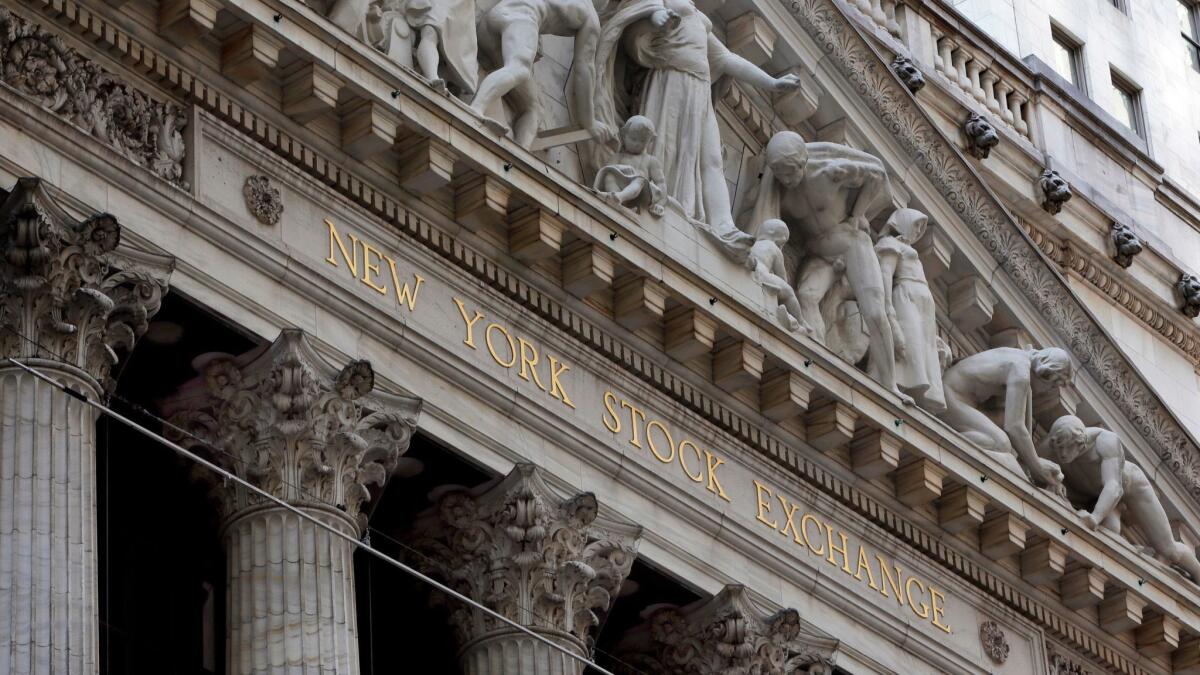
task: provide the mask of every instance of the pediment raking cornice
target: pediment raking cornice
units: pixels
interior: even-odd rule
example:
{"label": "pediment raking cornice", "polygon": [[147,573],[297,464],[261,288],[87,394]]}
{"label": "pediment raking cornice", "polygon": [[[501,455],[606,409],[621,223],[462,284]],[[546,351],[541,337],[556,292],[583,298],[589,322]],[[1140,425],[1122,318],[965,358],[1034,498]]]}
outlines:
{"label": "pediment raking cornice", "polygon": [[846,78],[868,109],[878,117],[910,158],[989,253],[1003,272],[1042,316],[1081,367],[1091,375],[1156,453],[1162,465],[1175,475],[1192,497],[1200,502],[1200,447],[1172,414],[1094,316],[1069,288],[1066,280],[1009,213],[956,146],[921,109],[917,102],[888,66],[887,62],[834,0],[793,0],[783,3],[837,71]]}

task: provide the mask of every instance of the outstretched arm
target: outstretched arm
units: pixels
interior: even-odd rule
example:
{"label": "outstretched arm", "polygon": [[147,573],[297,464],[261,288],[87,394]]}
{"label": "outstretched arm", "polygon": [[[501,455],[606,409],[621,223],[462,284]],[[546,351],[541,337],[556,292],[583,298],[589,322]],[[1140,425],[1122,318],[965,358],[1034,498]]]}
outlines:
{"label": "outstretched arm", "polygon": [[708,50],[712,81],[716,82],[720,77],[727,75],[740,82],[769,91],[785,91],[800,87],[800,82],[797,76],[790,74],[775,78],[744,58],[732,52],[718,39],[710,33],[708,39]]}
{"label": "outstretched arm", "polygon": [[1052,486],[1056,482],[1045,469],[1036,452],[1033,442],[1031,430],[1027,422],[1027,410],[1031,401],[1031,385],[1027,369],[1020,369],[1026,372],[1013,372],[1009,375],[1006,388],[1004,418],[1004,430],[1008,436],[1022,466],[1028,471],[1037,485],[1041,487]]}
{"label": "outstretched arm", "polygon": [[575,109],[581,117],[576,121],[584,128],[592,132],[593,138],[602,144],[611,146],[615,139],[614,131],[604,124],[596,121],[593,101],[595,88],[595,61],[600,32],[599,18],[588,2],[589,11],[575,37],[573,63],[575,74],[572,94],[574,99]]}
{"label": "outstretched arm", "polygon": [[1096,451],[1102,458],[1100,469],[1103,487],[1092,512],[1084,518],[1084,524],[1093,529],[1103,522],[1118,504],[1123,495],[1122,476],[1124,459],[1123,450],[1116,435],[1107,432],[1100,434],[1096,441]]}

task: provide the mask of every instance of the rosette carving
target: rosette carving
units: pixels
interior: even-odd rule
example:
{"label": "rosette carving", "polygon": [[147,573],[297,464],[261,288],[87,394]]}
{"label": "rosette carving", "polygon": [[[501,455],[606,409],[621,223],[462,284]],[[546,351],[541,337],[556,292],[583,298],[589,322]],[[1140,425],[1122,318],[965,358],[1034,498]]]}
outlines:
{"label": "rosette carving", "polygon": [[[436,504],[418,517],[410,540],[423,555],[418,562],[425,570],[458,591],[521,625],[556,636],[568,635],[585,645],[600,616],[610,607],[635,558],[640,528],[620,526],[606,527],[597,522],[598,502],[593,493],[582,493],[563,499],[549,488],[534,465],[520,464],[506,477],[470,489],[458,486],[442,486],[432,496]],[[452,601],[450,619],[463,644],[506,629],[502,623],[471,606]]]}
{"label": "rosette carving", "polygon": [[0,239],[4,252],[0,265],[3,283],[0,287],[0,341],[5,356],[50,359],[79,367],[104,386],[120,355],[129,352],[148,326],[149,320],[159,309],[174,260],[167,257],[117,250],[122,230],[113,216],[103,213],[80,221],[72,217],[53,200],[39,178],[21,178],[10,192],[0,191]]}
{"label": "rosette carving", "polygon": [[652,606],[642,613],[643,624],[630,629],[617,645],[619,659],[639,672],[649,672],[663,675],[831,675],[833,671],[833,654],[838,641],[816,635],[808,629],[795,609],[772,611],[758,605],[751,599],[743,586],[729,585],[711,599],[701,600],[684,607],[669,605]]}
{"label": "rosette carving", "polygon": [[[296,506],[337,507],[362,527],[362,506],[372,498],[371,487],[382,487],[409,445],[420,409],[419,400],[375,393],[372,398],[385,400],[382,409],[369,409],[367,398],[374,391],[374,371],[367,361],[354,361],[335,372],[312,348],[301,330],[284,330],[273,344],[236,357],[228,354],[205,354],[194,361],[201,375],[185,385],[164,405],[174,427],[167,434],[182,445],[206,449],[215,461],[265,491]],[[226,518],[266,500],[246,490],[229,488],[217,490]]]}
{"label": "rosette carving", "polygon": [[95,137],[135,163],[152,171],[165,180],[181,186],[186,145],[181,132],[187,121],[185,110],[177,104],[156,101],[69,47],[64,40],[4,7],[0,7],[0,76],[3,82],[49,111]]}

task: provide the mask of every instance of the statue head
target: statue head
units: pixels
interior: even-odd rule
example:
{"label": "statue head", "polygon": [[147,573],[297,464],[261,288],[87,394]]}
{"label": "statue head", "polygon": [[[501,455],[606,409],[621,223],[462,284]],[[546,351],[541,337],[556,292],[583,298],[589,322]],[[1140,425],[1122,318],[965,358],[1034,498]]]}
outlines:
{"label": "statue head", "polygon": [[897,55],[892,63],[892,69],[913,95],[925,86],[925,81],[922,73],[910,59]]}
{"label": "statue head", "polygon": [[645,116],[635,115],[628,118],[621,128],[620,135],[622,151],[632,154],[642,154],[657,135],[653,122]]}
{"label": "statue head", "polygon": [[962,128],[967,137],[968,144],[967,148],[968,152],[977,158],[982,159],[987,158],[992,148],[998,145],[1000,139],[996,130],[985,117],[977,113],[972,112]]}
{"label": "statue head", "polygon": [[1060,212],[1063,204],[1072,198],[1072,191],[1067,181],[1056,171],[1047,168],[1039,179],[1039,186],[1043,193],[1042,207],[1049,213],[1056,214]]}
{"label": "statue head", "polygon": [[1034,376],[1047,383],[1058,386],[1064,386],[1068,384],[1072,376],[1072,364],[1069,354],[1061,348],[1052,347],[1044,349],[1036,350],[1032,354],[1032,372]]}
{"label": "statue head", "polygon": [[790,237],[790,230],[784,221],[779,219],[768,219],[761,224],[758,231],[758,239],[771,241],[782,247]]}
{"label": "statue head", "polygon": [[805,171],[808,159],[808,151],[804,140],[799,134],[791,131],[780,131],[771,138],[766,147],[766,164],[771,169],[775,179],[788,188],[798,187],[805,178]]}
{"label": "statue head", "polygon": [[894,211],[889,217],[885,225],[884,233],[891,232],[904,243],[911,245],[920,240],[925,234],[928,221],[928,215],[914,209],[902,208]]}
{"label": "statue head", "polygon": [[1123,267],[1129,267],[1132,263],[1134,257],[1144,249],[1140,239],[1131,227],[1123,223],[1113,221],[1110,231],[1110,238],[1113,245],[1114,254],[1113,259]]}
{"label": "statue head", "polygon": [[1081,419],[1073,415],[1065,415],[1057,419],[1052,425],[1045,442],[1054,454],[1058,462],[1062,464],[1068,464],[1075,460],[1078,456],[1087,450],[1089,444],[1087,427]]}
{"label": "statue head", "polygon": [[1182,311],[1187,315],[1194,318],[1200,315],[1200,277],[1187,273],[1183,273],[1175,286],[1183,301]]}

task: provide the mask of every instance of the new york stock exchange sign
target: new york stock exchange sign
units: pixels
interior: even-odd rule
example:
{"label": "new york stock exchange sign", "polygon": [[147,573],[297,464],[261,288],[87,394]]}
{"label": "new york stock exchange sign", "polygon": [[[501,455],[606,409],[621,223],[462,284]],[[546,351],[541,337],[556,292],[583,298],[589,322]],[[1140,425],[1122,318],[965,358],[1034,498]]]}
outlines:
{"label": "new york stock exchange sign", "polygon": [[508,376],[528,396],[541,400],[558,414],[571,416],[594,430],[597,438],[608,438],[608,446],[640,461],[681,489],[697,491],[766,538],[778,538],[799,561],[842,577],[888,611],[908,614],[936,630],[952,634],[954,623],[948,613],[948,593],[930,578],[906,566],[761,475],[738,462],[722,449],[720,436],[709,431],[692,431],[683,416],[660,410],[605,380],[603,374],[576,367],[565,355],[496,309],[466,297],[461,291],[432,281],[432,275],[410,267],[401,256],[352,229],[325,219],[319,256],[326,271],[341,283],[381,301],[410,326],[431,331],[430,337],[445,345],[455,344],[461,354],[479,367]]}

